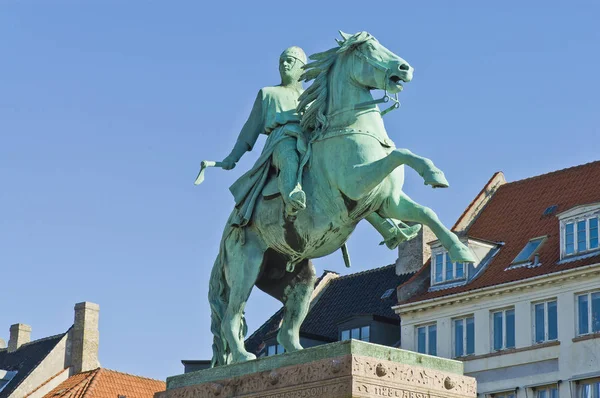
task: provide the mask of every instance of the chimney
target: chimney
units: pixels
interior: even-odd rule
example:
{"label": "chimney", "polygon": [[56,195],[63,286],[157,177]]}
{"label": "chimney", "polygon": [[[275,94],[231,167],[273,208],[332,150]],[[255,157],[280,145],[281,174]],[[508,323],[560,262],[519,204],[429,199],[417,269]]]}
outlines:
{"label": "chimney", "polygon": [[15,351],[24,344],[31,341],[31,326],[24,324],[15,324],[10,326],[10,337],[8,345],[8,352],[10,353]]}
{"label": "chimney", "polygon": [[411,240],[403,242],[398,246],[398,258],[396,261],[396,274],[399,275],[411,272],[415,272],[421,269],[431,256],[431,250],[428,243],[437,239],[431,230],[427,226],[423,225],[417,236]]}
{"label": "chimney", "polygon": [[99,367],[98,356],[99,334],[98,326],[99,312],[99,305],[91,302],[83,302],[75,304],[75,315],[72,333],[71,358],[71,365],[73,368],[73,374],[88,371]]}

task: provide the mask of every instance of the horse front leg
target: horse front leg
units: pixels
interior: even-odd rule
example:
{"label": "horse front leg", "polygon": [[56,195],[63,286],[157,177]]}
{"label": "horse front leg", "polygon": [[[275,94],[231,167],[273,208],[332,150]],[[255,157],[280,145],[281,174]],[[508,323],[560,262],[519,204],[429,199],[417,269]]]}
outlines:
{"label": "horse front leg", "polygon": [[443,172],[435,166],[431,160],[417,155],[406,149],[395,149],[383,158],[370,162],[354,165],[351,170],[345,170],[339,177],[339,188],[349,199],[357,201],[363,198],[374,189],[389,175],[398,167],[402,165],[406,165],[414,169],[417,173],[423,177],[425,184],[436,188],[449,186]]}
{"label": "horse front leg", "polygon": [[385,200],[379,211],[387,217],[395,218],[420,223],[429,227],[449,253],[452,262],[474,263],[476,260],[470,249],[460,241],[456,235],[445,227],[432,209],[421,205],[415,202],[404,193],[400,191],[389,197]]}

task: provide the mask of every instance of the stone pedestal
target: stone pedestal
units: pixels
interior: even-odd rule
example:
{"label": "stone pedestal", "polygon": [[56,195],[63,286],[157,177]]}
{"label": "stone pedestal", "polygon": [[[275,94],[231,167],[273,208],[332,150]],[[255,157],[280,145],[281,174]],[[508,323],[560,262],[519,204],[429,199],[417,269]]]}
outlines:
{"label": "stone pedestal", "polygon": [[169,377],[167,381],[167,390],[156,394],[155,398],[237,397],[286,398],[316,397],[339,398],[352,397],[457,398],[476,397],[476,382],[474,378],[463,376],[463,362],[440,358],[354,340],[349,340],[315,347],[291,353],[261,358],[256,360]]}

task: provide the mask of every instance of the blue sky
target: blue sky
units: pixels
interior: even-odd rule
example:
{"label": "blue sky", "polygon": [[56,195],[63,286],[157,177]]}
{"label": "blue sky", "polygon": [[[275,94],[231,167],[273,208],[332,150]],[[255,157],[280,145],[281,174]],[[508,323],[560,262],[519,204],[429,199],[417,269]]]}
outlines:
{"label": "blue sky", "polygon": [[[496,170],[502,170],[511,181],[599,159],[600,127],[600,31],[598,2],[509,1],[359,2],[324,1],[284,2],[115,1],[0,1],[0,336],[7,340],[9,324],[20,322],[32,325],[34,339],[63,332],[72,324],[74,303],[85,300],[100,303],[100,360],[104,367],[160,379],[183,372],[179,359],[209,359],[211,343],[207,283],[223,226],[234,203],[227,187],[251,165],[259,153],[248,153],[233,171],[209,170],[202,186],[192,185],[202,159],[220,160],[229,152],[261,86],[278,84],[277,57],[286,46],[300,45],[308,54],[332,48],[339,29],[352,33],[365,29],[416,68],[413,80],[401,94],[402,107],[385,118],[388,133],[397,145],[432,159],[445,171],[451,187],[443,191],[426,188],[415,172],[407,171],[406,192],[417,201],[433,208],[447,225],[451,225]],[[378,245],[380,237],[367,225],[360,224],[348,243],[354,272],[394,263],[397,254]],[[281,306],[273,299],[255,290],[246,309],[251,332]],[[339,252],[315,262],[319,274],[326,269],[348,274]]]}

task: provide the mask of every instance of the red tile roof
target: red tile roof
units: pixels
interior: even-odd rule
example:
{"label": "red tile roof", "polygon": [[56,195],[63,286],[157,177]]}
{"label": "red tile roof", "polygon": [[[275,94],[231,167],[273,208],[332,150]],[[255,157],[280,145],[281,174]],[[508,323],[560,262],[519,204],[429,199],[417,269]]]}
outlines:
{"label": "red tile roof", "polygon": [[[557,215],[576,206],[600,202],[600,161],[594,162],[502,185],[486,205],[467,232],[470,237],[505,243],[481,276],[466,285],[432,292],[426,290],[417,294],[401,304],[426,300],[525,279],[597,263],[600,261],[598,256],[561,264],[556,264],[560,259],[560,230]],[[533,268],[524,267],[505,271],[530,239],[545,235],[549,236],[539,251],[541,266]],[[544,210],[553,205],[559,206],[552,216],[543,216]]]}
{"label": "red tile roof", "polygon": [[44,396],[44,398],[117,398],[120,396],[124,396],[128,398],[153,398],[155,393],[166,389],[166,383],[161,381],[132,375],[101,368],[98,368],[94,370],[77,374],[69,378]]}

